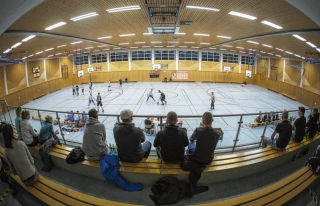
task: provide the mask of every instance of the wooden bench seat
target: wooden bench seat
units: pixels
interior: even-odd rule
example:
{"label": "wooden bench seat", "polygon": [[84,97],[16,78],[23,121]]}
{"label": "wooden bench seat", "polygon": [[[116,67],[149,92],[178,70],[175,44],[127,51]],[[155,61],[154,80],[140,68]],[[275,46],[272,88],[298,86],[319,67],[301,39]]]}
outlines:
{"label": "wooden bench seat", "polygon": [[314,181],[315,181],[318,176],[314,175],[312,171],[308,167],[304,167],[289,176],[268,186],[259,189],[239,196],[218,201],[202,204],[198,204],[196,205],[206,206],[235,205],[276,205],[274,206],[282,205],[290,200],[301,192],[306,188]]}

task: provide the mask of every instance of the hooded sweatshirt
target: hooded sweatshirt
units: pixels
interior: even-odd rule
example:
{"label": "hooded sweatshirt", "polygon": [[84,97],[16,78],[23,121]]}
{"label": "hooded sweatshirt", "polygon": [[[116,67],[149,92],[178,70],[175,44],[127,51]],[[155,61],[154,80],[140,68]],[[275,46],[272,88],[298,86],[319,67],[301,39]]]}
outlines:
{"label": "hooded sweatshirt", "polygon": [[141,129],[136,127],[133,123],[131,124],[121,123],[114,127],[113,131],[115,140],[117,147],[118,155],[121,160],[127,162],[139,162],[143,157],[143,153],[141,143],[145,141],[145,136]]}
{"label": "hooded sweatshirt", "polygon": [[167,162],[178,162],[182,161],[183,157],[184,157],[185,147],[188,146],[188,138],[186,132],[181,129],[180,130],[178,126],[173,125],[169,125],[163,130],[158,132],[154,141],[153,147],[160,147],[160,151],[162,159]]}
{"label": "hooded sweatshirt", "polygon": [[39,134],[36,132],[35,132],[28,119],[22,119],[21,124],[21,132],[22,138],[26,145],[28,145],[32,143],[33,141],[33,137],[37,137]]}
{"label": "hooded sweatshirt", "polygon": [[100,158],[106,153],[108,153],[108,149],[106,139],[106,130],[104,124],[100,123],[96,118],[90,117],[89,118],[86,122],[84,129],[83,140],[82,149],[89,158],[100,157]]}

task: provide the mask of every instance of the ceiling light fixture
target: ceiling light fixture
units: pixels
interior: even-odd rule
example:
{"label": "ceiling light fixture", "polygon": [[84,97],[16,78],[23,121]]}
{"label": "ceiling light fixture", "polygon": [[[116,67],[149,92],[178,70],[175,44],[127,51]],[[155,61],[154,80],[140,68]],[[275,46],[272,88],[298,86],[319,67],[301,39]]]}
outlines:
{"label": "ceiling light fixture", "polygon": [[99,15],[98,13],[94,12],[86,14],[79,16],[69,19],[72,21],[76,21],[91,17],[93,17]]}
{"label": "ceiling light fixture", "polygon": [[166,46],[169,47],[176,47],[174,46]]}
{"label": "ceiling light fixture", "polygon": [[281,55],[276,55],[277,57],[281,57]]}
{"label": "ceiling light fixture", "polygon": [[222,45],[225,47],[231,47],[233,46],[227,45]]}
{"label": "ceiling light fixture", "polygon": [[220,9],[208,7],[196,6],[191,5],[187,5],[186,8],[191,9],[195,9],[204,10],[213,11],[217,12],[221,10]]}
{"label": "ceiling light fixture", "polygon": [[143,33],[143,35],[153,35],[153,33]]}
{"label": "ceiling light fixture", "polygon": [[65,22],[60,22],[58,23],[53,25],[46,28],[44,29],[47,30],[51,30],[55,28],[59,27],[66,24]]}
{"label": "ceiling light fixture", "polygon": [[111,50],[109,49],[102,49],[105,50]]}
{"label": "ceiling light fixture", "polygon": [[57,46],[57,48],[58,48],[66,46],[66,44],[64,45]]}
{"label": "ceiling light fixture", "polygon": [[106,36],[104,37],[100,37],[96,39],[103,39],[112,38],[112,36]]}
{"label": "ceiling light fixture", "polygon": [[200,47],[193,46],[190,48],[198,48]]}
{"label": "ceiling light fixture", "polygon": [[137,47],[129,47],[132,48],[139,48]]}
{"label": "ceiling light fixture", "polygon": [[109,45],[98,45],[100,46],[96,46],[99,47],[105,47]]}
{"label": "ceiling light fixture", "polygon": [[23,57],[22,60],[26,59],[27,58],[29,57]]}
{"label": "ceiling light fixture", "polygon": [[51,57],[55,55],[53,55],[48,55],[48,57]]}
{"label": "ceiling light fixture", "polygon": [[116,47],[112,49],[117,50],[122,49],[118,47]]}
{"label": "ceiling light fixture", "polygon": [[151,46],[141,46],[144,48],[149,48]]}
{"label": "ceiling light fixture", "polygon": [[212,47],[210,48],[208,49],[217,49]]}
{"label": "ceiling light fixture", "polygon": [[316,50],[320,52],[320,48],[316,48]]}
{"label": "ceiling light fixture", "polygon": [[258,42],[250,41],[246,41],[249,43],[256,44],[260,44]]}
{"label": "ceiling light fixture", "polygon": [[135,44],[143,44],[147,42],[145,42],[135,42]]}
{"label": "ceiling light fixture", "polygon": [[95,47],[87,47],[84,49],[90,49]]}
{"label": "ceiling light fixture", "polygon": [[97,52],[101,50],[95,50],[92,52]]}
{"label": "ceiling light fixture", "polygon": [[302,41],[306,41],[307,40],[302,37],[296,34],[291,35],[297,38]]}
{"label": "ceiling light fixture", "polygon": [[280,26],[275,24],[268,21],[261,21],[261,23],[265,24],[274,28],[278,29],[282,29],[284,28]]}
{"label": "ceiling light fixture", "polygon": [[53,48],[48,48],[50,49],[46,49],[45,51],[49,51],[55,49]]}
{"label": "ceiling light fixture", "polygon": [[261,44],[266,47],[273,48],[272,46],[265,44]]}
{"label": "ceiling light fixture", "polygon": [[22,42],[25,42],[35,37],[37,35],[31,35],[22,40]]}
{"label": "ceiling light fixture", "polygon": [[249,15],[233,11],[229,12],[228,14],[240,17],[245,18],[252,20],[254,20],[258,18],[250,15]]}
{"label": "ceiling light fixture", "polygon": [[300,55],[294,54],[294,56],[298,57],[302,57]]}
{"label": "ceiling light fixture", "polygon": [[194,33],[195,36],[210,36],[210,34],[204,34],[198,33]]}
{"label": "ceiling light fixture", "polygon": [[122,37],[131,36],[135,36],[135,34],[123,34],[118,36]]}
{"label": "ceiling light fixture", "polygon": [[10,48],[15,48],[22,44],[22,42],[19,42],[15,44]]}
{"label": "ceiling light fixture", "polygon": [[61,55],[63,53],[56,53],[58,54],[54,54],[57,55]]}
{"label": "ceiling light fixture", "polygon": [[276,49],[276,50],[283,51],[283,49],[277,48]]}
{"label": "ceiling light fixture", "polygon": [[226,49],[218,49],[223,51],[224,50],[228,50]]}
{"label": "ceiling light fixture", "polygon": [[275,55],[272,53],[267,53],[270,55]]}
{"label": "ceiling light fixture", "polygon": [[44,52],[42,51],[38,52],[34,54],[40,54]]}
{"label": "ceiling light fixture", "polygon": [[190,44],[194,44],[196,42],[185,42],[183,43]]}
{"label": "ceiling light fixture", "polygon": [[235,50],[231,50],[229,51],[236,52],[236,50]]}
{"label": "ceiling light fixture", "polygon": [[181,48],[187,48],[187,46],[178,46]]}
{"label": "ceiling light fixture", "polygon": [[306,42],[307,44],[314,48],[318,47],[313,44],[314,43],[308,42]]}
{"label": "ceiling light fixture", "polygon": [[205,45],[210,45],[210,43],[199,43]]}
{"label": "ceiling light fixture", "polygon": [[231,39],[233,37],[225,36],[217,36],[215,37],[222,38]]}
{"label": "ceiling light fixture", "polygon": [[238,52],[242,53],[246,53],[247,52],[241,51]]}
{"label": "ceiling light fixture", "polygon": [[139,5],[135,5],[133,6],[121,7],[109,9],[105,10],[109,13],[119,12],[123,11],[136,10],[141,9]]}
{"label": "ceiling light fixture", "polygon": [[119,43],[119,45],[128,45],[130,43]]}
{"label": "ceiling light fixture", "polygon": [[180,42],[174,41],[168,41],[168,43],[170,43],[175,44]]}
{"label": "ceiling light fixture", "polygon": [[27,57],[31,57],[35,55],[33,54],[32,54]]}
{"label": "ceiling light fixture", "polygon": [[286,51],[285,52],[289,54],[294,54],[292,52]]}
{"label": "ceiling light fixture", "polygon": [[162,41],[153,41],[155,42],[150,42],[153,43],[162,43]]}
{"label": "ceiling light fixture", "polygon": [[187,33],[183,33],[179,32],[181,33],[173,33],[176,35],[185,35]]}
{"label": "ceiling light fixture", "polygon": [[237,47],[235,48],[242,49],[246,49],[242,47]]}
{"label": "ceiling light fixture", "polygon": [[12,48],[9,48],[2,53],[6,53],[12,50]]}
{"label": "ceiling light fixture", "polygon": [[70,43],[71,44],[76,44],[84,42],[82,41],[79,41]]}
{"label": "ceiling light fixture", "polygon": [[162,46],[153,46],[156,47],[164,47]]}

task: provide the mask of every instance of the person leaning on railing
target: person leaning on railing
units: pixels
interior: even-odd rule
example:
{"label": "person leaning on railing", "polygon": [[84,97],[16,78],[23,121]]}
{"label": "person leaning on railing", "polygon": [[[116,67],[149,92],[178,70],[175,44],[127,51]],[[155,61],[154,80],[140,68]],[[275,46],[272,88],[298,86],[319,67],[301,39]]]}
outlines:
{"label": "person leaning on railing", "polygon": [[55,132],[54,133],[52,124],[53,120],[52,116],[48,115],[45,117],[45,121],[42,125],[40,130],[38,139],[41,145],[49,139],[49,138],[54,137],[57,135],[55,134],[59,132],[57,131]]}
{"label": "person leaning on railing", "polygon": [[306,123],[307,128],[306,132],[308,136],[308,138],[312,138],[316,135],[318,128],[317,121],[318,123],[319,117],[318,108],[314,108],[312,111],[312,115],[311,113],[308,118],[309,118],[307,124]]}

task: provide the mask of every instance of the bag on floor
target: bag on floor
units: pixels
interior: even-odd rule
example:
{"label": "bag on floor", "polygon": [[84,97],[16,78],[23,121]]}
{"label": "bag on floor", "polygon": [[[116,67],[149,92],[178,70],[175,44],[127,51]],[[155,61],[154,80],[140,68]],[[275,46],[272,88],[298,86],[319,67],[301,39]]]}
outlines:
{"label": "bag on floor", "polygon": [[71,152],[67,155],[66,160],[66,162],[69,164],[74,164],[78,162],[84,161],[84,159],[85,153],[82,151],[80,146],[78,146],[71,150]]}
{"label": "bag on floor", "polygon": [[320,158],[318,157],[310,157],[306,162],[305,166],[306,165],[308,165],[311,170],[312,170],[314,174],[319,175],[320,173]]}

